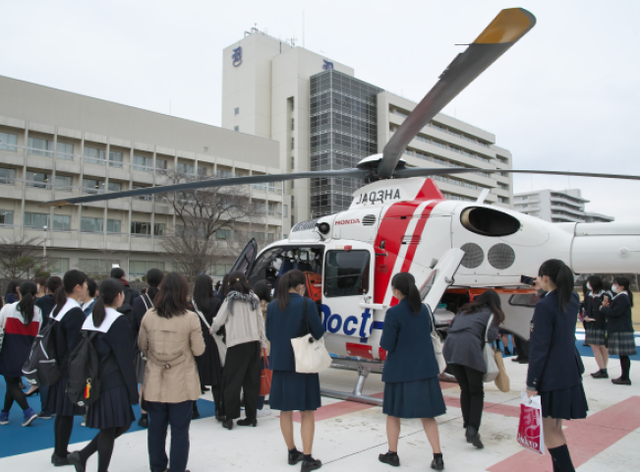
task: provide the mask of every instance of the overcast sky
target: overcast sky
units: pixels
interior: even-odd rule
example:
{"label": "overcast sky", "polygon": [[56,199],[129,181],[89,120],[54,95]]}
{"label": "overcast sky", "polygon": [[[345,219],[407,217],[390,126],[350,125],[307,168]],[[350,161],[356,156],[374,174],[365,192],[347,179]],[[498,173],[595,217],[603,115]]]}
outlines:
{"label": "overcast sky", "polygon": [[[439,75],[463,47],[454,44],[471,43],[501,9],[518,6],[528,9],[537,17],[537,26],[444,109],[445,113],[496,134],[497,144],[513,152],[514,168],[591,171],[640,175],[640,134],[638,127],[640,60],[639,0],[553,0],[523,1],[518,5],[492,0],[400,0],[246,1],[166,0],[25,0],[2,3],[0,74],[27,81],[215,125],[221,122],[222,49],[242,38],[253,25],[281,39],[297,38],[296,44],[354,68],[356,77],[418,102],[436,82]],[[639,220],[636,201],[640,183],[592,179],[515,176],[515,193],[545,188],[581,188],[584,196],[592,201],[586,210],[613,215],[619,221]]]}

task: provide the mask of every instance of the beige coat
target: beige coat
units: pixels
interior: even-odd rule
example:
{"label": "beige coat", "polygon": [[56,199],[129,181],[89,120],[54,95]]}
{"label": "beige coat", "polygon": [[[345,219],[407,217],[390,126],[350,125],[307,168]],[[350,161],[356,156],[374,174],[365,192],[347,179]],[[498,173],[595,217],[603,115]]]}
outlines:
{"label": "beige coat", "polygon": [[141,351],[147,358],[143,387],[144,399],[148,401],[168,403],[178,403],[190,400],[196,400],[200,397],[201,389],[198,372],[194,356],[200,356],[206,351],[199,318],[196,313],[187,310],[186,314],[167,319],[158,316],[155,309],[151,309],[143,316],[139,333],[138,344]]}

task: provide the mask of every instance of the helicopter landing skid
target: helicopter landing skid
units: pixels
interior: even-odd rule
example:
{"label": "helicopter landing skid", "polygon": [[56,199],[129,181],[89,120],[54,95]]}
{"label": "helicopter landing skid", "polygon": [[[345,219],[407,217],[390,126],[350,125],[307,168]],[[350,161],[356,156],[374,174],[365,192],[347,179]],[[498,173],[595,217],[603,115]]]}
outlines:
{"label": "helicopter landing skid", "polygon": [[383,399],[364,395],[363,392],[364,384],[368,376],[371,372],[378,373],[382,373],[382,369],[383,363],[374,362],[370,362],[359,360],[338,358],[333,360],[332,368],[349,370],[353,370],[357,369],[358,373],[358,378],[354,390],[350,393],[328,389],[321,389],[321,395],[338,399],[358,402],[378,406],[382,406]]}

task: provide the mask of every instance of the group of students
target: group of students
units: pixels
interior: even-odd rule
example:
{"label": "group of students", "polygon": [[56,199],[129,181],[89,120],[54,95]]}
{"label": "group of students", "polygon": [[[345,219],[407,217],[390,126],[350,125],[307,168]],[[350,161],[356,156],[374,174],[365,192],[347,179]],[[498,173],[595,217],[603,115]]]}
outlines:
{"label": "group of students", "polygon": [[[47,282],[47,306],[56,305],[47,317],[34,300],[38,288],[31,281],[20,284],[20,300],[3,308],[0,319],[6,332],[0,358],[0,371],[8,385],[2,420],[15,400],[23,408],[26,426],[36,418],[19,386],[20,370],[34,337],[45,322],[55,323],[56,353],[62,369],[61,379],[49,388],[46,405],[55,415],[55,445],[51,461],[54,466],[73,464],[78,472],[84,472],[88,457],[98,452],[98,472],[107,472],[116,437],[127,431],[135,418],[131,407],[142,398],[148,425],[149,466],[152,472],[185,471],[189,452],[189,426],[204,385],[211,385],[218,419],[230,430],[240,415],[242,390],[246,417],[235,424],[256,427],[260,393],[260,372],[268,354],[273,375],[269,401],[271,408],[280,410],[280,428],[288,451],[287,461],[291,466],[301,462],[301,472],[316,470],[323,464],[312,456],[316,409],[321,406],[319,375],[296,373],[291,339],[310,332],[317,340],[325,334],[316,303],[305,297],[306,277],[300,270],[290,270],[281,277],[274,301],[267,280],[251,287],[242,272],[228,274],[217,294],[208,275],[198,277],[190,304],[187,278],[175,272],[166,275],[154,268],[148,275],[149,291],[133,301],[130,320],[119,311],[125,301],[125,287],[117,277],[102,281],[91,314],[85,317],[80,302],[88,299],[87,275],[75,269],[66,273],[58,288]],[[544,436],[556,472],[574,471],[561,421],[586,417],[588,407],[582,381],[583,365],[575,347],[575,331],[580,301],[573,289],[573,274],[562,261],[553,259],[541,265],[537,280],[543,297],[535,307],[531,328],[527,394],[541,396]],[[387,311],[380,346],[388,353],[381,378],[385,384],[383,410],[387,417],[388,453],[378,455],[381,462],[399,467],[398,445],[401,418],[420,418],[433,451],[432,470],[445,469],[436,418],[447,411],[438,381],[440,371],[430,336],[433,320],[430,310],[422,303],[413,275],[401,272],[392,278],[392,292],[398,303]],[[450,325],[443,352],[449,371],[458,379],[466,441],[478,448],[483,447],[479,432],[484,400],[483,375],[486,370],[481,352],[484,343],[494,341],[504,318],[498,294],[490,289],[462,307]],[[622,358],[631,353],[625,324],[633,304],[628,279],[617,277],[614,284],[615,297],[605,299],[595,278],[588,279],[591,289],[584,319],[597,321],[599,312],[606,317],[608,349],[621,356],[622,383],[628,383],[628,366]],[[100,359],[102,385],[100,398],[86,409],[72,403],[64,390],[70,375],[65,360],[88,333]],[[100,431],[82,451],[67,451],[75,415],[86,414],[86,425]],[[293,412],[301,412],[302,452],[295,446]],[[593,347],[603,337],[598,324],[587,336]],[[165,448],[167,426],[171,426],[171,452],[168,458]]]}

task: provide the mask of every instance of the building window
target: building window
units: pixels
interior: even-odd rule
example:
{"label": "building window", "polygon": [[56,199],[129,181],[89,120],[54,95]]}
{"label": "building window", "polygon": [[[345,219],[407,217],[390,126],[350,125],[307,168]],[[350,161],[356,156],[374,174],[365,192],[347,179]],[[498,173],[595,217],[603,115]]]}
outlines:
{"label": "building window", "polygon": [[221,229],[216,232],[216,238],[222,240],[231,240],[231,230],[229,229]]}
{"label": "building window", "polygon": [[154,237],[164,237],[165,235],[165,224],[163,223],[155,223],[154,226]]}
{"label": "building window", "polygon": [[25,212],[24,217],[24,227],[32,229],[41,229],[45,226],[49,227],[49,214],[43,213],[35,213]]}
{"label": "building window", "polygon": [[58,190],[62,190],[71,191],[72,189],[72,176],[56,175],[55,180],[55,189]]}
{"label": "building window", "polygon": [[207,168],[204,166],[198,166],[197,169],[198,170],[197,175],[201,177],[206,177],[207,175]]}
{"label": "building window", "polygon": [[234,127],[234,131],[238,132],[239,130],[239,126],[237,125],[235,126]]}
{"label": "building window", "polygon": [[104,192],[104,182],[99,180],[91,179],[84,179],[83,177],[82,184],[82,192],[86,194],[98,194]]}
{"label": "building window", "polygon": [[58,274],[62,275],[69,271],[69,258],[50,258],[48,257],[46,262],[47,264],[47,271],[53,275]]}
{"label": "building window", "polygon": [[146,276],[147,271],[153,268],[159,269],[163,271],[165,270],[165,262],[145,261],[130,261],[129,268],[129,277],[132,278],[136,277],[137,278]]}
{"label": "building window", "polygon": [[283,207],[283,215],[284,217],[288,217],[288,205],[284,204]]}
{"label": "building window", "polygon": [[167,169],[167,160],[157,158],[156,161],[156,169],[165,170]]}
{"label": "building window", "polygon": [[294,156],[291,156],[291,169],[293,170],[295,167],[295,160]]}
{"label": "building window", "polygon": [[50,175],[45,173],[26,171],[26,180],[25,185],[29,187],[42,188],[46,189],[50,189]]}
{"label": "building window", "polygon": [[293,118],[291,118],[291,130],[293,131],[295,128],[295,119]]}
{"label": "building window", "polygon": [[14,184],[15,178],[15,173],[16,173],[15,169],[6,168],[0,167],[0,184]]}
{"label": "building window", "polygon": [[239,115],[239,109],[240,111],[239,107],[236,107],[234,110],[234,115]]}
{"label": "building window", "polygon": [[263,232],[252,232],[251,234],[252,238],[259,242],[264,242],[265,240],[265,233]]}
{"label": "building window", "polygon": [[[91,233],[103,233],[103,218],[81,217],[81,231]],[[120,233],[121,225],[121,221],[119,220],[107,219],[107,233]]]}
{"label": "building window", "polygon": [[[153,169],[153,158],[144,156],[134,155],[133,158],[133,170],[140,170],[144,171],[146,170]],[[166,166],[166,160],[165,162],[165,168]]]}
{"label": "building window", "polygon": [[101,165],[105,165],[106,159],[106,150],[85,146],[84,151],[84,162],[94,164]]}
{"label": "building window", "polygon": [[[295,197],[293,196],[291,196],[291,207],[292,209],[295,208]],[[292,183],[293,184],[293,180]],[[293,185],[292,186],[293,189]]]}
{"label": "building window", "polygon": [[194,175],[195,173],[195,168],[193,164],[180,163],[179,162],[177,167],[178,171],[178,172],[184,175]]}
{"label": "building window", "polygon": [[57,142],[56,145],[56,157],[59,158],[69,160],[73,160],[73,144],[69,143],[65,143]]}
{"label": "building window", "polygon": [[133,221],[132,223],[131,221],[131,234],[140,235],[150,235],[151,233],[151,223],[147,222],[137,222]]}
{"label": "building window", "polygon": [[0,133],[0,150],[3,150],[15,152],[17,151],[17,135],[1,132]]}
{"label": "building window", "polygon": [[233,174],[232,171],[228,170],[218,169],[216,171],[216,177],[219,179],[233,178]]}
{"label": "building window", "polygon": [[45,139],[29,137],[28,140],[28,152],[31,154],[44,156],[49,157],[53,157],[53,142]]}
{"label": "building window", "polygon": [[110,151],[109,154],[109,166],[111,167],[122,168],[123,166],[123,153],[118,151]]}
{"label": "building window", "polygon": [[291,150],[295,149],[295,139],[293,136],[291,139]]}
{"label": "building window", "polygon": [[13,223],[13,211],[7,210],[0,210],[0,225],[12,225]]}

